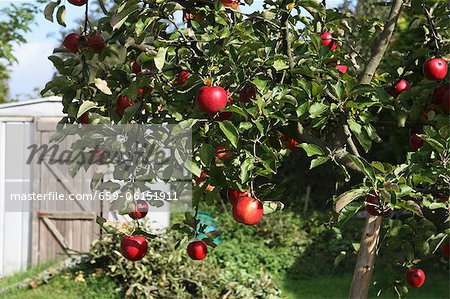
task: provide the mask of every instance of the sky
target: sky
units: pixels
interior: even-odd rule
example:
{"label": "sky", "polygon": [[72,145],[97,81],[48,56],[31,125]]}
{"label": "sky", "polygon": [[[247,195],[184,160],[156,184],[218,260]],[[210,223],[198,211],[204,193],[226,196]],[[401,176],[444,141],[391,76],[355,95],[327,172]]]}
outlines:
{"label": "sky", "polygon": [[[36,16],[36,24],[32,26],[31,31],[25,34],[27,43],[20,45],[14,47],[14,54],[18,61],[10,69],[11,78],[9,82],[10,92],[10,98],[23,100],[37,97],[36,89],[42,90],[47,82],[51,79],[55,71],[52,64],[47,58],[59,44],[60,30],[65,29],[56,23],[52,23],[44,18],[43,13]],[[77,7],[67,3],[66,8],[66,20],[67,28],[76,28],[78,23],[75,21],[82,18],[84,13],[84,7]],[[14,1],[0,0],[0,8],[6,7],[12,3],[25,2],[34,2],[17,0]],[[251,10],[257,10],[262,8],[263,0],[254,0],[254,4],[251,6]],[[340,4],[342,0],[327,0],[328,7],[334,7]],[[244,6],[243,11],[249,12],[250,8]]]}

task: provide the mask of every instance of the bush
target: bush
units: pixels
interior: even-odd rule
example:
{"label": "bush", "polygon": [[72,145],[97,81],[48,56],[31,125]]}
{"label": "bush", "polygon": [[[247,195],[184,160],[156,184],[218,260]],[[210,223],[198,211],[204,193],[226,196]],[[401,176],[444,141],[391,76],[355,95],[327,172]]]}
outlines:
{"label": "bush", "polygon": [[201,262],[189,260],[184,250],[175,250],[176,239],[173,233],[167,233],[150,242],[149,250],[145,258],[138,262],[130,262],[123,258],[119,252],[120,237],[116,235],[110,235],[101,240],[95,242],[91,251],[92,259],[91,263],[94,268],[102,268],[106,275],[114,279],[121,288],[121,295],[128,297],[176,298],[219,298],[227,294],[229,298],[278,298],[280,293],[278,289],[269,276],[267,271],[261,270],[257,272],[248,272],[244,269],[229,268],[224,264],[218,264],[215,259],[208,258]]}

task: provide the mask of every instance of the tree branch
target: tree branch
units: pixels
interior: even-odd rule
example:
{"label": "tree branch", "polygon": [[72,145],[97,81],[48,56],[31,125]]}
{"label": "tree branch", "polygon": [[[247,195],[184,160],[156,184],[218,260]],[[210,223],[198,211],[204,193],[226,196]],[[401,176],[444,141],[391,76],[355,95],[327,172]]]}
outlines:
{"label": "tree branch", "polygon": [[289,65],[290,69],[294,68],[295,64],[294,57],[293,59],[291,44],[292,40],[292,36],[289,27],[289,22],[290,10],[288,10],[287,5],[292,1],[288,0],[284,0],[283,3],[283,13],[281,19],[281,27],[283,35],[284,44],[285,52],[288,57]]}
{"label": "tree branch", "polygon": [[347,124],[344,124],[343,127],[344,132],[347,138],[346,141],[348,145],[349,145],[352,152],[355,156],[360,157],[360,155],[356,146],[352,138],[352,134]]}
{"label": "tree branch", "polygon": [[396,27],[397,21],[401,13],[402,8],[405,0],[393,0],[390,13],[386,22],[384,29],[379,38],[376,44],[374,45],[372,55],[365,67],[364,73],[362,75],[360,79],[360,84],[369,84],[371,81],[384,55],[389,44],[389,42]]}
{"label": "tree branch", "polygon": [[99,0],[98,3],[99,1],[99,5],[102,11],[105,15],[108,15],[109,13],[107,9],[106,8],[105,3],[104,5],[104,0]]}

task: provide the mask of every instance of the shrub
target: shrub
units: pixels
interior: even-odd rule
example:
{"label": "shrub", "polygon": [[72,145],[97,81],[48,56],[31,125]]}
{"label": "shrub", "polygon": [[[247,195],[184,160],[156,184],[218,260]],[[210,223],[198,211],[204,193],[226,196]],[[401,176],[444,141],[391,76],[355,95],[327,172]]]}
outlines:
{"label": "shrub", "polygon": [[168,233],[150,241],[148,253],[145,258],[138,262],[131,262],[122,257],[119,251],[120,236],[116,235],[109,235],[93,244],[91,252],[92,259],[91,263],[94,268],[102,268],[106,275],[114,279],[121,288],[121,296],[130,297],[171,298],[219,298],[226,295],[230,298],[278,298],[280,293],[277,287],[271,280],[267,271],[248,272],[244,269],[229,268],[224,264],[217,263],[216,259],[208,258],[202,262],[189,260],[184,250],[174,250],[176,239],[174,233]]}

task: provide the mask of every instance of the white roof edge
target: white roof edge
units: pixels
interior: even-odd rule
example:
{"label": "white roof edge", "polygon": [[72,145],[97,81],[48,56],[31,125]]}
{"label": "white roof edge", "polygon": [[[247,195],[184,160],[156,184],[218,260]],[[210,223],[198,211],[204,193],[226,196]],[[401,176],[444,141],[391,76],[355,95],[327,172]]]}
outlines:
{"label": "white roof edge", "polygon": [[16,107],[32,105],[41,103],[54,102],[61,102],[62,100],[62,98],[58,96],[50,96],[52,97],[47,97],[43,98],[28,100],[24,101],[20,101],[4,104],[0,104],[0,109],[4,109]]}

